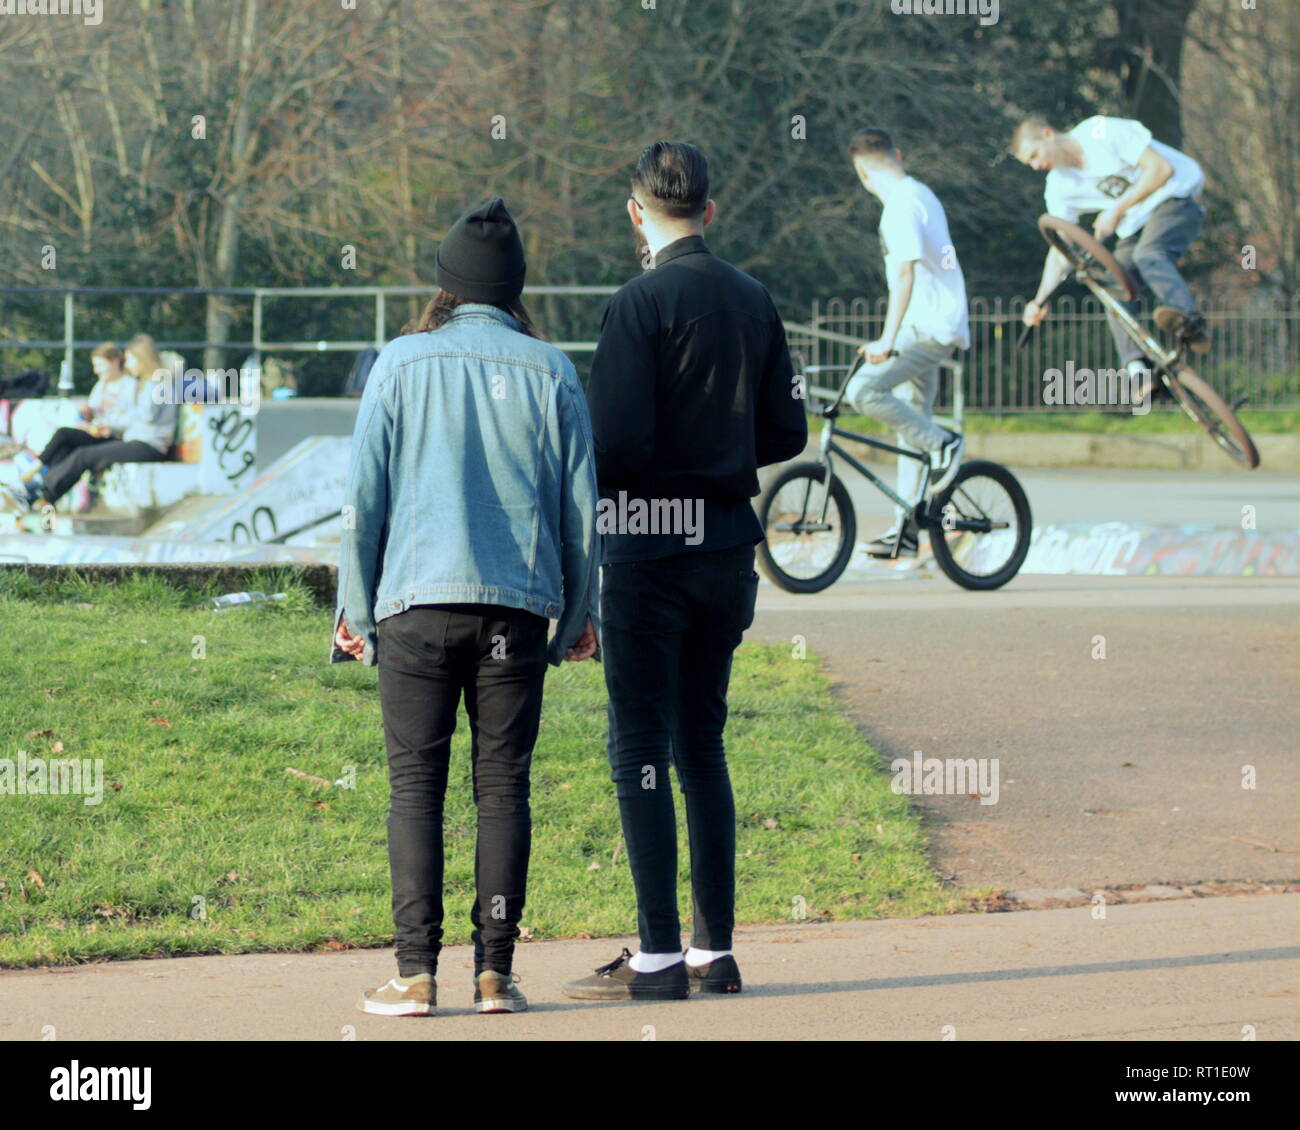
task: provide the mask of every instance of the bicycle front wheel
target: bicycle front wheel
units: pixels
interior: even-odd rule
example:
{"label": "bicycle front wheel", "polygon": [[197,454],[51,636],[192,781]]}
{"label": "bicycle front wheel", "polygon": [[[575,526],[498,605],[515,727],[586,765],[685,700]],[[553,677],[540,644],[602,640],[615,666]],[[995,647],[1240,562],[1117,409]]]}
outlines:
{"label": "bicycle front wheel", "polygon": [[1248,470],[1258,467],[1260,457],[1250,436],[1230,406],[1189,366],[1181,365],[1168,383],[1171,391],[1185,412],[1202,427],[1229,456]]}
{"label": "bicycle front wheel", "polygon": [[1136,288],[1132,278],[1109,250],[1084,229],[1068,221],[1045,213],[1039,218],[1038,227],[1047,242],[1067,260],[1078,276],[1091,279],[1120,300],[1131,301],[1136,298]]}
{"label": "bicycle front wheel", "polygon": [[1015,476],[1003,466],[982,459],[963,463],[953,483],[933,499],[932,510],[938,520],[929,530],[930,546],[937,564],[948,577],[962,587],[973,590],[992,590],[1006,584],[1017,574],[1027,554],[1032,530],[1032,517],[1026,494]]}
{"label": "bicycle front wheel", "polygon": [[768,577],[781,588],[792,593],[814,593],[829,587],[845,571],[856,545],[856,519],[846,486],[822,463],[801,463],[783,470],[760,497],[757,509],[767,539],[758,548],[758,559]]}

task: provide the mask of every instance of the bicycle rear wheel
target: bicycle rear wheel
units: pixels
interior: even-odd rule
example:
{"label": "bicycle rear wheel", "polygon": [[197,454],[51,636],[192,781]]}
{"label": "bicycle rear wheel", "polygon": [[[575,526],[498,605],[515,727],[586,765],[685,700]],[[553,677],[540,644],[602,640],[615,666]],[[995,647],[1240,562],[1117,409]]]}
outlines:
{"label": "bicycle rear wheel", "polygon": [[1191,367],[1180,364],[1169,382],[1170,390],[1185,412],[1202,427],[1227,454],[1246,469],[1255,469],[1259,464],[1259,456],[1252,439],[1231,408]]}
{"label": "bicycle rear wheel", "polygon": [[1004,585],[1018,574],[1028,551],[1032,529],[1032,517],[1027,497],[1015,476],[1003,466],[981,459],[963,464],[952,484],[932,500],[931,512],[938,520],[929,526],[931,550],[940,569],[957,584],[970,590],[992,590]]}
{"label": "bicycle rear wheel", "polygon": [[767,539],[758,546],[758,559],[767,577],[784,590],[796,593],[813,593],[827,588],[845,571],[856,545],[856,519],[848,492],[841,480],[832,476],[829,466],[818,463],[801,463],[783,470],[760,497],[757,509]]}

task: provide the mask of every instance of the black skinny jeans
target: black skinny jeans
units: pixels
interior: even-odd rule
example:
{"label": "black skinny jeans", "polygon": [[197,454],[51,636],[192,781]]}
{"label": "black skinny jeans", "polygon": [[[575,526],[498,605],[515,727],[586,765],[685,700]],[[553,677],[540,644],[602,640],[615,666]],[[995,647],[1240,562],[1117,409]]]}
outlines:
{"label": "black skinny jeans", "polygon": [[609,757],[637,899],[641,949],[647,953],[674,953],[682,951],[677,900],[677,838],[669,764],[673,762],[685,800],[690,853],[693,914],[692,944],[700,949],[731,949],[735,898],[735,809],[723,743],[732,655],[753,620],[758,581],[753,544],[714,551],[689,552],[661,559],[604,565],[601,599],[603,661],[609,700]]}
{"label": "black skinny jeans", "polygon": [[55,503],[89,470],[99,474],[116,463],[165,461],[167,456],[151,445],[142,441],[124,441],[103,437],[95,437],[78,428],[59,427],[38,458],[48,469],[44,477],[42,494],[49,503]]}
{"label": "black skinny jeans", "polygon": [[476,974],[486,968],[509,974],[524,905],[531,836],[529,770],[539,724],[547,659],[548,620],[527,611],[490,605],[419,605],[377,623],[377,666],[390,778],[388,837],[396,952],[400,977],[436,971],[442,936],[444,863],[443,817],[452,739],[462,690],[471,727],[473,795],[478,816],[475,868],[476,899],[471,913]]}

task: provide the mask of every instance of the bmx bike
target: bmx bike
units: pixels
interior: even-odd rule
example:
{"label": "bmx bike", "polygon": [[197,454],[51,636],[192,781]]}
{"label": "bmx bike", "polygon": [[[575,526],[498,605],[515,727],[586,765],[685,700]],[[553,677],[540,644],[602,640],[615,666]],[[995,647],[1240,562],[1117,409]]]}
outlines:
{"label": "bmx bike", "polygon": [[[1076,278],[1087,287],[1141,351],[1155,376],[1159,378],[1183,411],[1210,435],[1214,442],[1231,458],[1248,470],[1259,466],[1259,455],[1251,438],[1235,413],[1245,397],[1230,405],[1204,381],[1186,359],[1184,342],[1177,338],[1172,349],[1160,344],[1121,303],[1136,299],[1136,288],[1131,277],[1109,250],[1088,231],[1064,219],[1045,214],[1040,217],[1037,226],[1049,245],[1064,257]],[[1017,344],[1023,345],[1032,327],[1026,327]]]}
{"label": "bmx bike", "polygon": [[948,577],[966,590],[992,590],[1006,584],[1018,573],[1028,551],[1032,527],[1030,504],[1018,480],[1004,466],[985,460],[964,461],[949,486],[927,498],[925,488],[919,501],[904,499],[835,441],[838,436],[923,463],[922,482],[928,485],[932,478],[928,455],[839,427],[840,404],[861,360],[853,366],[834,400],[814,413],[824,419],[817,461],[804,461],[783,469],[761,494],[756,508],[767,539],[758,546],[759,563],[768,577],[781,588],[792,593],[814,593],[826,589],[844,573],[856,550],[857,522],[849,491],[837,471],[836,459],[843,460],[910,516],[917,529],[927,531],[934,560]]}

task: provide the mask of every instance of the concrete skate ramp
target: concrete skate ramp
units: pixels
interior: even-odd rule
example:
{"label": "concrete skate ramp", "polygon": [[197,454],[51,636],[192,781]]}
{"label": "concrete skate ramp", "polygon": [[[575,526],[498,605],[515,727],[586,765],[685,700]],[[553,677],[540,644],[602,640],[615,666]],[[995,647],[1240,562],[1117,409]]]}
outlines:
{"label": "concrete skate ramp", "polygon": [[236,495],[220,499],[206,507],[196,504],[190,511],[179,509],[149,530],[149,534],[182,541],[281,544],[328,521],[341,511],[350,459],[350,437],[315,436],[302,441]]}

